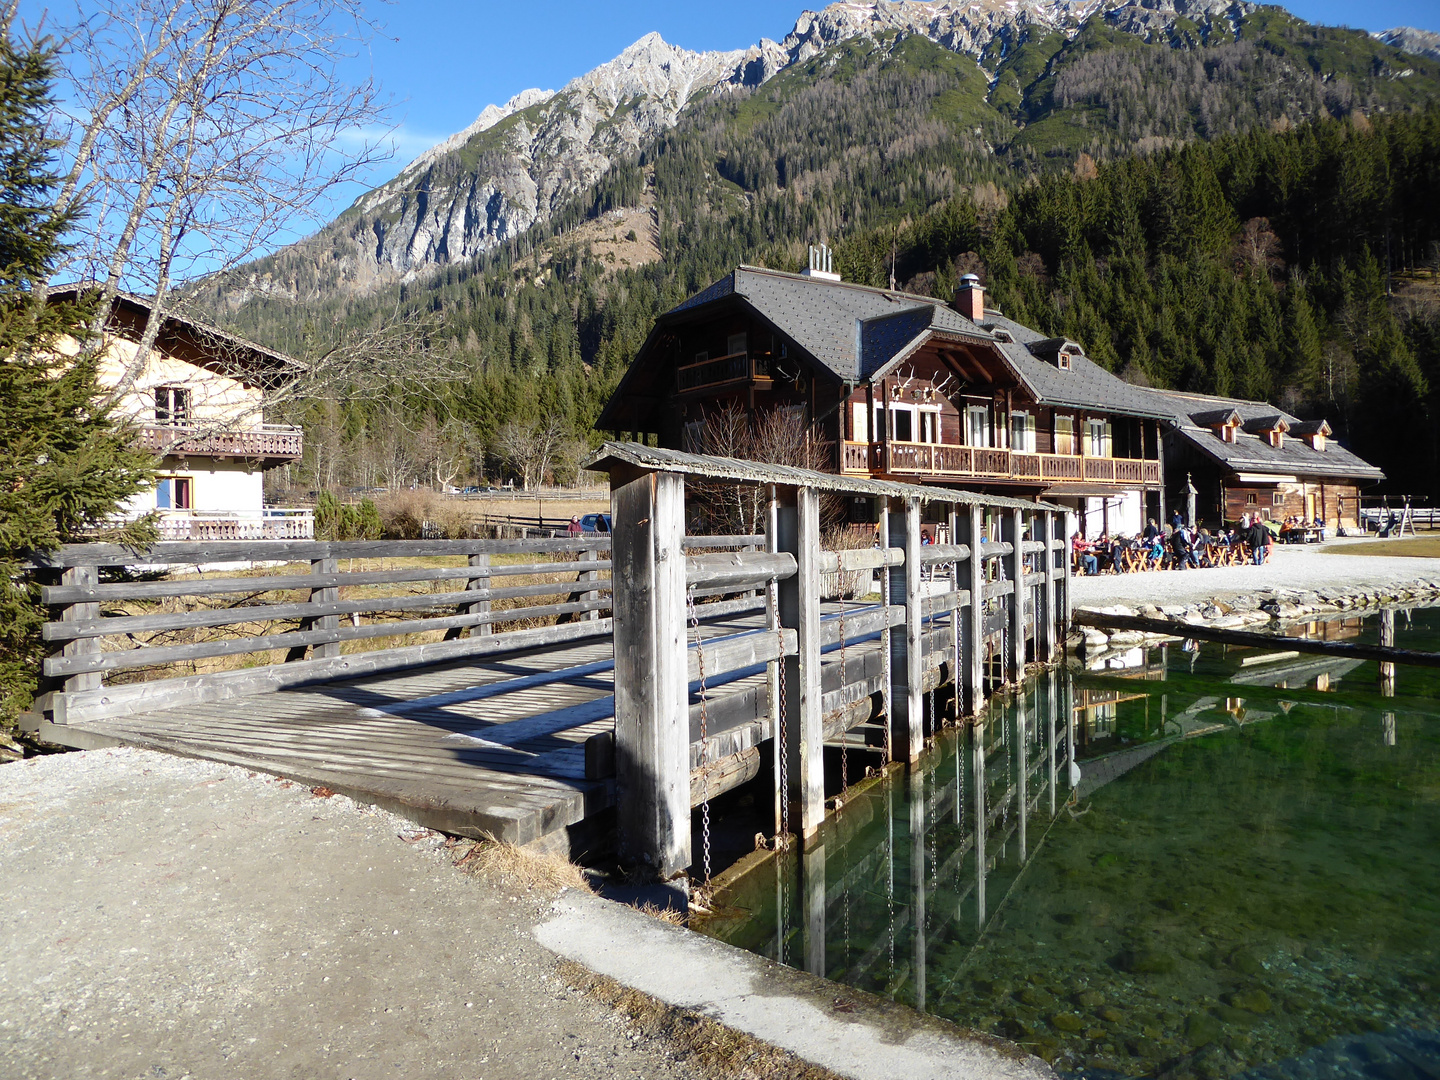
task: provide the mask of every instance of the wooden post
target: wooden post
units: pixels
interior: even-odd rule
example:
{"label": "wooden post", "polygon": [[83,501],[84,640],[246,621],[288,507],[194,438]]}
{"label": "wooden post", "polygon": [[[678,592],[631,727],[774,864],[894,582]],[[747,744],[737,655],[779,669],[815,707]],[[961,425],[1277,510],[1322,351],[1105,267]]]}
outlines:
{"label": "wooden post", "polygon": [[[592,570],[582,570],[577,577],[577,581],[593,584],[599,577],[598,571]],[[579,553],[579,561],[592,563],[598,561],[599,554],[596,549],[588,549]],[[586,621],[593,621],[599,619],[599,609],[592,609],[579,614],[578,619]],[[579,598],[583,603],[599,599],[599,592],[593,589],[582,592]]]}
{"label": "wooden post", "polygon": [[917,761],[923,749],[923,712],[922,689],[923,669],[921,609],[922,605],[921,582],[920,507],[918,499],[906,498],[903,512],[890,514],[889,533],[891,546],[903,546],[905,554],[903,572],[898,579],[892,572],[890,603],[905,605],[903,634],[891,634],[891,700],[895,715],[889,718],[897,756],[911,762]]}
{"label": "wooden post", "polygon": [[[785,835],[784,809],[782,805],[780,779],[786,763],[785,747],[781,735],[780,660],[768,662],[766,668],[767,697],[772,735],[772,769],[774,809],[774,835],[778,837]],[[776,488],[769,487],[765,535],[765,550],[770,553],[779,552],[777,518],[779,510]],[[778,586],[766,585],[766,626],[773,635],[781,625]]]}
{"label": "wooden post", "polygon": [[972,749],[971,785],[974,801],[974,840],[976,875],[976,888],[977,930],[983,931],[986,923],[987,819],[984,739],[986,727],[982,721],[973,726],[971,733]]}
{"label": "wooden post", "polygon": [[1009,648],[1003,662],[1006,681],[1018,683],[1023,680],[1025,661],[1026,615],[1026,595],[1023,547],[1023,510],[1014,509],[1002,519],[1002,539],[1012,544],[1012,552],[1009,558],[1009,575],[1013,582],[1013,591],[1010,598],[1008,635]]}
{"label": "wooden post", "polygon": [[[1395,639],[1395,626],[1394,609],[1381,609],[1379,616],[1379,643],[1382,647],[1393,648]],[[1381,661],[1379,665],[1379,674],[1381,690],[1384,696],[1394,696],[1396,666],[1393,662]]]}
{"label": "wooden post", "polygon": [[927,816],[926,809],[925,770],[916,768],[909,774],[909,811],[910,869],[912,892],[914,1007],[922,1012],[925,1008],[926,988],[926,901],[928,892],[926,878]]}
{"label": "wooden post", "polygon": [[[309,647],[302,645],[291,647],[287,652],[285,662],[304,660],[308,654],[315,659],[336,658],[341,654],[339,641]],[[339,615],[327,615],[301,619],[298,629],[302,631],[315,630],[339,629]],[[339,588],[312,588],[309,593],[310,603],[332,603],[338,600]],[[333,574],[338,572],[338,560],[331,558],[311,559],[311,574]]]}
{"label": "wooden post", "polygon": [[801,837],[807,840],[815,834],[824,819],[823,721],[821,693],[819,535],[818,493],[810,488],[794,489],[794,505],[780,507],[777,524],[779,548],[796,556],[797,573],[779,584],[781,625],[796,630],[798,641],[797,655],[786,658],[786,709],[789,744],[785,753],[793,829],[797,810]]}
{"label": "wooden post", "polygon": [[[963,689],[962,663],[964,636],[962,625],[966,610],[958,605],[958,593],[965,587],[963,581],[963,564],[957,560],[952,566],[952,588],[957,594],[957,606],[950,612],[951,643],[950,670],[954,703],[955,720],[958,727],[963,709]],[[956,506],[952,503],[949,515],[950,543],[960,544],[961,528],[961,518]],[[957,800],[957,814],[959,805]]]}
{"label": "wooden post", "polygon": [[965,705],[968,714],[978,716],[985,707],[984,668],[985,645],[983,540],[984,536],[983,510],[979,504],[971,504],[961,522],[970,553],[967,563],[965,581],[970,594],[970,602],[962,622],[964,655],[962,676]]}
{"label": "wooden post", "polygon": [[1028,728],[1026,708],[1026,694],[1022,692],[1015,696],[1014,738],[1017,758],[1016,790],[1018,798],[1017,815],[1017,833],[1019,849],[1019,861],[1022,866],[1027,859],[1028,845],[1027,829],[1028,809]]}
{"label": "wooden post", "polygon": [[[478,569],[477,575],[466,579],[465,591],[489,591],[491,582],[489,573],[490,555],[482,553],[469,555],[468,565]],[[491,602],[487,600],[458,604],[458,611],[462,614],[489,613],[491,609]],[[469,628],[470,636],[485,636],[493,633],[493,624],[487,622]],[[445,640],[459,639],[466,628],[456,627],[447,630],[444,636]]]}
{"label": "wooden post", "polygon": [[826,914],[827,900],[826,877],[826,850],[823,841],[804,851],[802,860],[806,918],[805,947],[805,967],[808,972],[822,978],[826,977]]}
{"label": "wooden post", "polygon": [[1056,648],[1058,620],[1056,614],[1056,553],[1052,546],[1055,542],[1054,513],[1047,510],[1040,514],[1040,538],[1046,545],[1041,555],[1044,578],[1041,594],[1041,611],[1036,618],[1036,659],[1047,664],[1053,660]]}
{"label": "wooden post", "polygon": [[[77,566],[64,569],[61,578],[61,585],[91,587],[98,584],[98,566]],[[86,672],[64,678],[63,687],[64,692],[78,692],[100,689],[104,675],[100,672]],[[78,622],[99,618],[99,604],[95,602],[69,604],[62,610],[61,622]],[[92,656],[101,652],[100,639],[92,637],[72,640],[63,647],[62,655],[67,657]],[[56,723],[65,722],[63,709],[54,709]]]}
{"label": "wooden post", "polygon": [[[881,634],[882,676],[882,712],[887,732],[893,736],[894,728],[892,643],[894,634],[891,628],[887,609],[887,617],[883,623]],[[879,509],[879,544],[882,549],[892,547],[888,499],[881,499]],[[891,604],[894,574],[888,564],[880,570],[882,607]],[[889,751],[886,764],[895,759],[894,738],[886,738]]]}
{"label": "wooden post", "polygon": [[691,865],[690,748],[687,641],[685,628],[684,481],[682,475],[616,469],[611,476],[616,745],[618,851],[622,864],[649,866],[665,881]]}

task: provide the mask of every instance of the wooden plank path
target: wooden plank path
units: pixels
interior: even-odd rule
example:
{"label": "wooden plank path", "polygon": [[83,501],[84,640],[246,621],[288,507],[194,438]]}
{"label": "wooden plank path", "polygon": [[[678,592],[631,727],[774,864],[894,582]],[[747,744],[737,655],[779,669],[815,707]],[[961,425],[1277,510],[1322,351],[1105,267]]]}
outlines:
{"label": "wooden plank path", "polygon": [[[422,825],[465,837],[487,835],[524,845],[606,812],[614,803],[614,780],[585,778],[585,740],[614,728],[614,660],[612,639],[602,637],[210,703],[199,703],[82,724],[51,726],[52,737],[82,748],[129,745],[250,768],[381,806]],[[759,665],[708,681],[705,764],[754,748],[773,735],[767,712],[764,667]],[[850,680],[864,680],[868,666],[879,670],[878,633],[850,642]],[[702,624],[704,640],[762,629],[764,615],[742,614]],[[699,682],[691,682],[691,767],[702,766]],[[838,682],[838,644],[826,648],[827,682]],[[833,623],[839,605],[826,603],[824,620]],[[866,607],[851,604],[850,617],[857,621]]]}
{"label": "wooden plank path", "polygon": [[[457,835],[489,835],[523,845],[599,814],[614,804],[614,780],[584,778],[584,742],[591,736],[614,728],[613,643],[608,636],[210,703],[198,703],[112,719],[49,727],[51,737],[82,748],[129,745],[233,764],[334,791],[385,808],[426,826]],[[763,615],[738,615],[702,625],[703,639],[762,628]],[[711,693],[712,703],[763,684],[763,666],[758,673],[734,673]],[[717,726],[709,731],[712,741],[723,733]]]}

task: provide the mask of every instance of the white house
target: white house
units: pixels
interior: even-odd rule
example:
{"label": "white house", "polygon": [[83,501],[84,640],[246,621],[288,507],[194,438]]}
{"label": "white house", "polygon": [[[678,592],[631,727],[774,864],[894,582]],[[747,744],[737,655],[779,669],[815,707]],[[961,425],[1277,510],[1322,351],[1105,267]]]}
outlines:
{"label": "white house", "polygon": [[[112,303],[98,375],[102,387],[120,391],[117,411],[137,423],[141,444],[161,457],[160,478],[156,487],[135,497],[125,508],[128,515],[159,511],[162,540],[312,539],[313,513],[264,506],[263,471],[303,456],[303,433],[299,427],[264,423],[265,387],[284,381],[295,360],[201,323],[176,316],[167,316],[145,361],[137,364],[138,347],[151,309],[143,299],[121,294]],[[74,290],[52,292],[52,299],[74,299]]]}

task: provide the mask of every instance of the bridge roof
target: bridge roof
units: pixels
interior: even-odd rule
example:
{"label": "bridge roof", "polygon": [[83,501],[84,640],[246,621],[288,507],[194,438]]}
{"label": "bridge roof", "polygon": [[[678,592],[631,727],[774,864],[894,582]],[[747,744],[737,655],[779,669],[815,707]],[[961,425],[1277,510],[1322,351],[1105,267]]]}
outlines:
{"label": "bridge roof", "polygon": [[606,472],[615,462],[650,471],[681,473],[709,480],[731,481],[736,483],[805,487],[842,494],[918,499],[922,502],[937,502],[1031,510],[1046,510],[1064,513],[1067,508],[1056,504],[926,485],[917,485],[834,474],[794,467],[739,459],[692,454],[630,442],[623,443],[606,441],[584,467]]}

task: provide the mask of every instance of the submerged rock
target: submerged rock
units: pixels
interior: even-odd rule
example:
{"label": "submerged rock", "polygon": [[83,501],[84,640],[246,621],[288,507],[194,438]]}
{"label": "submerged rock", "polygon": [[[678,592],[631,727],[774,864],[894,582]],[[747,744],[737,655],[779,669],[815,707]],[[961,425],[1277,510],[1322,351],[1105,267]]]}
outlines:
{"label": "submerged rock", "polygon": [[1051,1025],[1061,1031],[1074,1033],[1082,1031],[1085,1025],[1083,1018],[1077,1014],[1068,1012],[1054,1014],[1050,1019]]}
{"label": "submerged rock", "polygon": [[1262,1014],[1269,1013],[1272,1008],[1272,1003],[1267,993],[1259,988],[1230,993],[1226,998],[1226,1003],[1237,1009],[1241,1009],[1254,1014]]}
{"label": "submerged rock", "polygon": [[1188,1043],[1193,1046],[1201,1046],[1212,1042],[1221,1036],[1223,1027],[1220,1021],[1207,1013],[1197,1012],[1189,1015],[1185,1022],[1185,1037]]}
{"label": "submerged rock", "polygon": [[1161,950],[1144,947],[1122,951],[1115,959],[1114,964],[1121,970],[1132,973],[1145,974],[1164,974],[1173,971],[1175,964],[1174,956]]}

